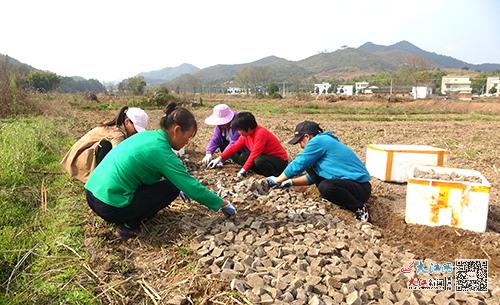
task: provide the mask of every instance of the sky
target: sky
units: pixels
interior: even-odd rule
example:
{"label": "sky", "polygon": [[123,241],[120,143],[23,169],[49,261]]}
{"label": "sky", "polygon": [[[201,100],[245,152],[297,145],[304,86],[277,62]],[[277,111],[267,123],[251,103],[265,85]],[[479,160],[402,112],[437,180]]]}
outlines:
{"label": "sky", "polygon": [[106,81],[116,81],[150,71],[189,63],[201,68],[219,64],[237,64],[250,62],[272,55],[295,61],[326,51],[331,53],[342,46],[357,47],[368,41],[382,45],[391,45],[404,39],[425,50],[454,57],[472,64],[489,63],[500,63],[500,1],[496,0],[304,0],[140,0],[2,0],[0,7],[0,52],[42,70],[48,70],[64,76],[79,76]]}

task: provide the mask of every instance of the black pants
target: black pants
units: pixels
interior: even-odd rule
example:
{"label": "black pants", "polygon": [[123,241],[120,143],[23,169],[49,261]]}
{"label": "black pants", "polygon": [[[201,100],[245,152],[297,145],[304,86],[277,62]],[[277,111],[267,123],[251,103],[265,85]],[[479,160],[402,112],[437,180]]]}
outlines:
{"label": "black pants", "polygon": [[[277,157],[273,156],[265,155],[261,155],[254,160],[254,163],[251,169],[258,174],[266,177],[269,176],[279,176],[284,170],[288,164],[288,160],[283,160]],[[233,155],[234,159],[233,160],[240,165],[244,165],[248,158],[251,152],[243,152],[237,156]]]}
{"label": "black pants", "polygon": [[[241,158],[242,155],[246,149],[244,149],[237,152],[230,157],[230,159],[234,162],[239,164],[239,162],[238,162]],[[222,139],[222,143],[220,147],[219,147],[221,154],[226,149],[230,142],[225,139]],[[247,157],[248,159],[248,156]]]}
{"label": "black pants", "polygon": [[313,182],[318,187],[321,197],[329,201],[353,212],[359,208],[362,208],[371,195],[371,185],[369,182],[361,183],[351,180],[341,179],[327,179],[320,177],[313,169],[308,169],[307,172],[311,177]]}
{"label": "black pants", "polygon": [[105,140],[101,140],[99,143],[99,144],[95,153],[96,161],[96,166],[100,163],[109,152],[112,148],[112,144],[109,141]]}
{"label": "black pants", "polygon": [[163,180],[159,182],[151,185],[143,185],[137,190],[134,197],[128,206],[120,208],[111,206],[99,200],[90,192],[86,189],[86,196],[87,202],[90,207],[95,213],[106,221],[116,224],[126,224],[133,228],[139,226],[141,221],[150,219],[161,210],[166,207],[178,196],[180,191],[168,180]]}

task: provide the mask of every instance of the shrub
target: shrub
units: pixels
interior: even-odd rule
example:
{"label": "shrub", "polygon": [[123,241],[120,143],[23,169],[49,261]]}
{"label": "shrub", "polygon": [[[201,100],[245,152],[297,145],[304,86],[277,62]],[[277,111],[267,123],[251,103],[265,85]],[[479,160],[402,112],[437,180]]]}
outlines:
{"label": "shrub", "polygon": [[158,106],[165,106],[172,101],[177,102],[181,101],[179,97],[173,93],[171,93],[167,90],[166,89],[162,89],[153,93],[152,97],[149,98],[149,103]]}
{"label": "shrub", "polygon": [[9,68],[8,60],[0,62],[0,118],[25,113],[39,113],[38,105],[30,100],[29,99],[27,94],[23,87],[24,81],[22,77],[11,72]]}
{"label": "shrub", "polygon": [[277,92],[275,92],[271,94],[270,97],[270,98],[275,99],[281,99],[283,98],[281,94]]}

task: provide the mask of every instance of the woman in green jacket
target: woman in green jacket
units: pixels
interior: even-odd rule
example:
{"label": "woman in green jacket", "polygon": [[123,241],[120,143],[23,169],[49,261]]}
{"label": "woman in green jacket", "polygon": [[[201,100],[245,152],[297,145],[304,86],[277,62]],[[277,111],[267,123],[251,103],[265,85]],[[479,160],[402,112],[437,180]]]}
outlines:
{"label": "woman in green jacket", "polygon": [[213,211],[221,210],[227,216],[236,215],[236,208],[228,201],[224,201],[218,196],[204,187],[200,182],[189,174],[181,161],[171,149],[179,150],[187,144],[190,138],[194,137],[197,131],[197,123],[192,113],[184,108],[176,108],[176,103],[171,103],[166,108],[158,130],[145,131],[127,139],[111,151],[96,168],[85,185],[87,202],[92,210],[99,216],[105,220],[118,225],[117,234],[124,239],[135,235],[139,228],[141,221],[151,218],[162,209],[166,207],[178,196],[181,191],[191,198],[206,206]]}

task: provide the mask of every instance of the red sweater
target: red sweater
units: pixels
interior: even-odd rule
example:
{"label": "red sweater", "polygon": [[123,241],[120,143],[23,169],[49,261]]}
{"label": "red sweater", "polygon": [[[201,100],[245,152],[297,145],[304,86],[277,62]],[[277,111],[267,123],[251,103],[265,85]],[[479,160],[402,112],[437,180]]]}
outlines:
{"label": "red sweater", "polygon": [[287,153],[276,136],[262,126],[258,125],[255,129],[249,132],[247,136],[242,136],[234,143],[225,150],[221,155],[222,160],[225,160],[229,158],[235,153],[245,147],[251,152],[247,160],[243,166],[244,170],[249,170],[252,166],[256,157],[263,155],[270,155],[287,161],[288,157]]}

